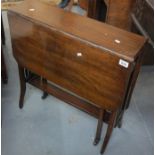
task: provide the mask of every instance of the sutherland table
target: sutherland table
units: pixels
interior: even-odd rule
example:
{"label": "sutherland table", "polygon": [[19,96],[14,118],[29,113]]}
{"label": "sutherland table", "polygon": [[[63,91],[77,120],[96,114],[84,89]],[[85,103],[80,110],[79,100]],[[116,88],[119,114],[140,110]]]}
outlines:
{"label": "sutherland table", "polygon": [[[115,122],[121,118],[124,112],[126,105],[129,101],[139,72],[143,53],[144,53],[142,49],[146,41],[146,39],[142,37],[91,19],[72,13],[63,10],[34,0],[25,0],[24,2],[15,7],[12,7],[8,12],[8,16],[10,27],[13,51],[14,56],[18,64],[21,90],[19,105],[21,109],[23,106],[23,101],[27,82],[67,102],[92,114],[98,115],[98,125],[94,144],[98,143],[100,139],[102,125],[105,114],[107,111],[109,113],[108,126],[107,132],[100,152],[103,153],[111,135]],[[26,82],[24,68],[38,75],[38,78],[32,78]],[[50,80],[53,84],[49,83]]]}

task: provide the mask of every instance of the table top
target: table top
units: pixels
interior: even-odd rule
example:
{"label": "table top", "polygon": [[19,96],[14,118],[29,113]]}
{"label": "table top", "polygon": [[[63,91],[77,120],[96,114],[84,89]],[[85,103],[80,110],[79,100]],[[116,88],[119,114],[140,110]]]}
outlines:
{"label": "table top", "polygon": [[[23,2],[25,0],[2,0],[1,3],[1,9],[3,10],[7,10],[11,7],[15,5],[17,5]],[[62,1],[60,0],[37,0],[43,2],[48,3],[48,5],[57,5]]]}
{"label": "table top", "polygon": [[107,51],[122,58],[131,62],[135,60],[140,53],[140,50],[143,46],[146,41],[147,40],[143,37],[114,27],[87,17],[81,16],[77,14],[73,13],[67,11],[47,4],[36,0],[25,0],[25,1],[17,6],[12,6],[14,7],[9,8],[9,11],[13,11],[19,15],[39,23],[44,24],[44,25],[71,36],[81,40],[85,42],[103,50],[103,51]]}

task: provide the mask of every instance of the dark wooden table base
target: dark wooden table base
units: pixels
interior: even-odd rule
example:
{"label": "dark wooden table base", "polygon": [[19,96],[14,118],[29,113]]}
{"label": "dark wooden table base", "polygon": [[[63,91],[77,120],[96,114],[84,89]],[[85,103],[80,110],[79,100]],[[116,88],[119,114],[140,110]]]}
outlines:
{"label": "dark wooden table base", "polygon": [[104,121],[109,124],[108,125],[107,133],[106,133],[104,141],[101,149],[101,153],[104,153],[105,150],[111,135],[113,129],[115,124],[115,121],[117,117],[117,113],[115,112],[109,113],[105,111],[107,110],[100,109],[92,105],[86,101],[74,96],[75,95],[70,94],[51,84],[49,84],[47,80],[35,74],[30,73],[29,77],[27,76],[26,78],[25,69],[19,65],[18,66],[19,70],[20,84],[20,92],[19,107],[20,109],[23,108],[24,104],[24,98],[26,90],[26,83],[28,83],[44,91],[42,98],[44,99],[46,98],[48,94],[50,94],[82,110],[98,118],[98,122],[97,127],[95,139],[93,144],[96,145],[99,143],[101,136],[102,127],[103,125],[103,121]]}

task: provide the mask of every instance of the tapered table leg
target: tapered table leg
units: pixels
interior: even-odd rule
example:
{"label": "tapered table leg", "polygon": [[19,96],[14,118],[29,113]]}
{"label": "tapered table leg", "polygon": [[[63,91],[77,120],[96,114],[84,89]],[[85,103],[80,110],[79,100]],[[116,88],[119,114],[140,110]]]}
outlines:
{"label": "tapered table leg", "polygon": [[[46,99],[46,98],[48,95],[48,93],[44,91],[42,97],[40,98],[45,99]],[[45,84],[47,84],[47,79],[43,78],[42,77],[42,82]]]}
{"label": "tapered table leg", "polygon": [[114,127],[117,114],[117,112],[112,112],[112,113],[109,120],[107,132],[104,139],[103,145],[102,145],[100,153],[103,154],[105,150],[110,138]]}
{"label": "tapered table leg", "polygon": [[96,133],[95,140],[94,138],[94,143],[92,144],[97,145],[99,143],[101,136],[102,128],[103,124],[103,120],[104,110],[102,109],[100,109],[99,117],[98,122]]}
{"label": "tapered table leg", "polygon": [[1,75],[3,83],[6,84],[8,83],[8,76],[7,72],[6,65],[3,53],[3,49],[1,45]]}
{"label": "tapered table leg", "polygon": [[44,91],[42,97],[40,98],[45,99],[46,99],[48,95],[48,93]]}
{"label": "tapered table leg", "polygon": [[24,99],[26,88],[26,82],[24,74],[24,68],[18,65],[19,71],[20,85],[20,93],[19,106],[20,109],[23,108],[24,103]]}
{"label": "tapered table leg", "polygon": [[5,44],[5,37],[4,26],[3,22],[2,13],[1,11],[1,41],[3,42],[1,42],[4,46]]}

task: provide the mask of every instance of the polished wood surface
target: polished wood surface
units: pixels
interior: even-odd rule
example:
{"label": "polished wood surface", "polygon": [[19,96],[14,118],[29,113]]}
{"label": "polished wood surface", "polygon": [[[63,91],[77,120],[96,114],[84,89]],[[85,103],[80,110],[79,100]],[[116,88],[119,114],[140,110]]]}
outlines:
{"label": "polished wood surface", "polygon": [[[51,31],[48,27],[46,28],[39,23],[35,23],[20,16],[10,11],[9,16],[14,54],[19,64],[46,78],[63,87],[69,90],[82,97],[87,99],[99,107],[102,107],[108,109],[115,109],[122,104],[128,80],[132,67],[131,63],[128,69],[124,68],[118,64],[120,57],[107,52],[90,44],[86,44],[85,42],[67,35],[61,32],[55,31],[56,30]],[[82,56],[80,57],[76,56],[80,53]],[[109,83],[111,85],[109,88]]]}
{"label": "polished wood surface", "polygon": [[103,154],[104,153],[108,143],[112,134],[112,133],[114,126],[116,120],[117,112],[113,112],[110,117],[109,122],[108,128],[105,136],[104,141],[102,145],[100,153]]}
{"label": "polished wood surface", "polygon": [[105,111],[102,109],[100,109],[98,122],[97,127],[96,133],[94,141],[94,143],[92,144],[97,145],[99,143],[101,136],[103,124],[103,120],[104,114]]}
{"label": "polished wood surface", "polygon": [[110,24],[123,29],[130,30],[131,22],[131,18],[130,14],[134,3],[134,0],[121,0],[121,3],[120,0],[108,0],[107,7],[108,7],[106,19],[106,23]]}
{"label": "polished wood surface", "polygon": [[132,9],[134,2],[134,0],[99,0],[89,0],[88,9],[88,16],[95,19],[105,22],[109,24],[126,30],[130,30],[131,20],[130,13]]}
{"label": "polished wood surface", "polygon": [[[122,101],[125,91],[128,78],[131,71],[132,65],[130,65],[128,69],[124,68],[118,64],[120,58],[112,55],[99,49],[92,46],[86,44],[76,39],[59,32],[51,30],[42,26],[15,15],[15,17],[13,13],[9,13],[11,31],[13,48],[16,59],[18,63],[34,72],[63,87],[94,103],[99,107],[114,109],[123,102]],[[80,58],[78,55],[79,53],[83,55]],[[109,88],[109,83],[112,85]],[[24,27],[20,26],[24,24]],[[15,30],[17,31],[12,31],[12,29]]]}
{"label": "polished wood surface", "polygon": [[88,8],[88,0],[78,0],[78,3],[81,8],[87,10]]}
{"label": "polished wood surface", "polygon": [[[137,56],[141,52],[136,52],[141,50],[141,48],[145,41],[145,39],[135,34],[129,33],[127,32],[108,25],[94,20],[89,18],[85,17],[72,13],[69,12],[53,6],[50,6],[44,3],[33,0],[28,3],[26,2],[30,0],[25,0],[20,6],[11,8],[10,11],[14,12],[18,15],[22,16],[26,16],[26,18],[30,18],[30,20],[35,20],[35,22],[39,22],[40,24],[44,24],[59,31],[67,33],[67,34],[75,37],[80,40],[92,45],[97,46],[97,47],[116,55],[129,61],[133,61]],[[115,41],[116,39],[120,41],[120,44],[117,44]],[[32,8],[36,9],[34,10],[36,11],[30,11],[28,10]],[[50,17],[49,19],[49,15],[50,13]]]}

